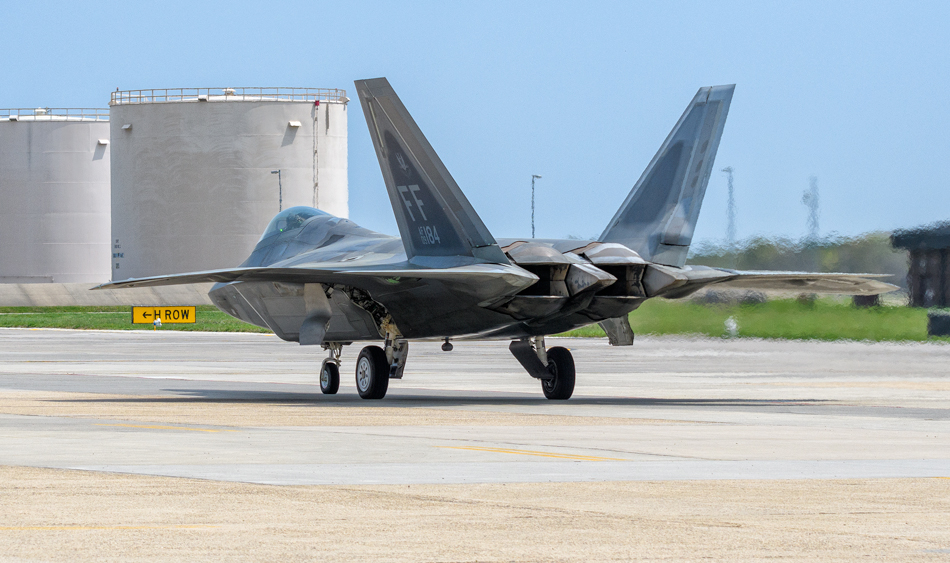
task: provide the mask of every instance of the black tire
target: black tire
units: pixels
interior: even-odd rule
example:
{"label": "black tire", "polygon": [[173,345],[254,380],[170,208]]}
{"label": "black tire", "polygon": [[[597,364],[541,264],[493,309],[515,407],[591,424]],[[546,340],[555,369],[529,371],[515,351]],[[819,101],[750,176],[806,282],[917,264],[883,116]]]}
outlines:
{"label": "black tire", "polygon": [[322,393],[332,395],[338,392],[340,383],[339,368],[334,362],[326,361],[322,367],[320,377],[320,386]]}
{"label": "black tire", "polygon": [[384,350],[377,346],[367,346],[360,352],[356,366],[356,384],[358,392],[361,398],[374,400],[381,399],[385,396],[388,389],[389,377],[389,364]]}
{"label": "black tire", "polygon": [[575,364],[571,353],[568,349],[561,347],[553,347],[547,351],[548,363],[548,370],[555,376],[551,380],[542,380],[542,389],[546,399],[557,400],[567,400],[572,396],[575,384]]}

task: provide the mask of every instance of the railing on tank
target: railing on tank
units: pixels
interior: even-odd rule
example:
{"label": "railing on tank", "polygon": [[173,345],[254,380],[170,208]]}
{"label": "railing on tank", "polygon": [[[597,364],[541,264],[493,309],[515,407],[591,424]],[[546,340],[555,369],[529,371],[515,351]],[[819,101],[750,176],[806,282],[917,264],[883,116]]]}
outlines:
{"label": "railing on tank", "polygon": [[109,109],[101,108],[9,108],[0,110],[0,121],[16,121],[20,120],[29,121],[109,121]]}
{"label": "railing on tank", "polygon": [[291,87],[231,87],[229,88],[187,88],[116,91],[111,94],[110,105],[196,101],[304,101],[349,102],[344,89],[334,89]]}

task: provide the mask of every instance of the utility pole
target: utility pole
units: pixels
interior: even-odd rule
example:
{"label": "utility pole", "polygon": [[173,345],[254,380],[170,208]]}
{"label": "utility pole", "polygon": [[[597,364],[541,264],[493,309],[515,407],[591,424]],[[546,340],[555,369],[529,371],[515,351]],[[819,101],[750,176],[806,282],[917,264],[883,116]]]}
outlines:
{"label": "utility pole", "polygon": [[278,174],[279,194],[279,212],[282,211],[282,190],[281,173],[281,169],[271,171],[271,174]]}
{"label": "utility pole", "polygon": [[541,176],[533,174],[531,178],[531,237],[534,238],[535,236],[535,179],[541,179]]}

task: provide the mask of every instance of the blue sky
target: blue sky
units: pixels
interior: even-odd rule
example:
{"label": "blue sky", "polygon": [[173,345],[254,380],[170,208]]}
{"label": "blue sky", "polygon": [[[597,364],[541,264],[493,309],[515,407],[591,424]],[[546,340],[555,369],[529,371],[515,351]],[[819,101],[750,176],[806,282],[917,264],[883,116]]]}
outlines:
{"label": "blue sky", "polygon": [[[537,224],[538,237],[597,236],[608,221],[700,85],[738,84],[716,165],[734,167],[739,235],[800,236],[805,233],[807,211],[800,201],[812,173],[820,179],[822,233],[854,234],[950,219],[950,189],[946,164],[950,150],[950,2],[359,2],[231,2],[20,2],[4,5],[0,47],[5,54],[0,107],[105,107],[111,90],[172,87],[271,86],[352,87],[352,80],[386,75],[495,236],[523,236],[530,231],[530,174],[539,174]],[[349,104],[349,170],[351,218],[366,227],[397,234],[359,104]],[[725,175],[717,172],[711,178],[695,240],[721,240],[726,228]]]}

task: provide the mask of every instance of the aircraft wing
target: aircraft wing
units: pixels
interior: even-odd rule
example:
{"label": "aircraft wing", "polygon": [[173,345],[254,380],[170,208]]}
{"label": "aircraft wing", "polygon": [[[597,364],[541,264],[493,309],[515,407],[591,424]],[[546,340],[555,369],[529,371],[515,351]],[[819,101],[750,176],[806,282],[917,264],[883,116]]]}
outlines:
{"label": "aircraft wing", "polygon": [[818,273],[769,271],[743,271],[727,270],[723,272],[729,275],[720,281],[713,281],[718,286],[742,289],[794,291],[817,293],[860,295],[874,295],[897,290],[897,286],[881,281],[877,278],[891,277],[885,274]]}
{"label": "aircraft wing", "polygon": [[538,277],[525,270],[508,265],[486,264],[477,264],[448,268],[426,268],[402,267],[398,264],[391,264],[381,267],[247,267],[129,279],[100,285],[92,289],[109,289],[204,283],[213,282],[226,283],[239,281],[244,282],[278,281],[288,283],[309,283],[342,284],[370,290],[382,284],[389,285],[412,280],[433,280],[453,284],[463,284],[484,292],[514,293],[536,282]]}

